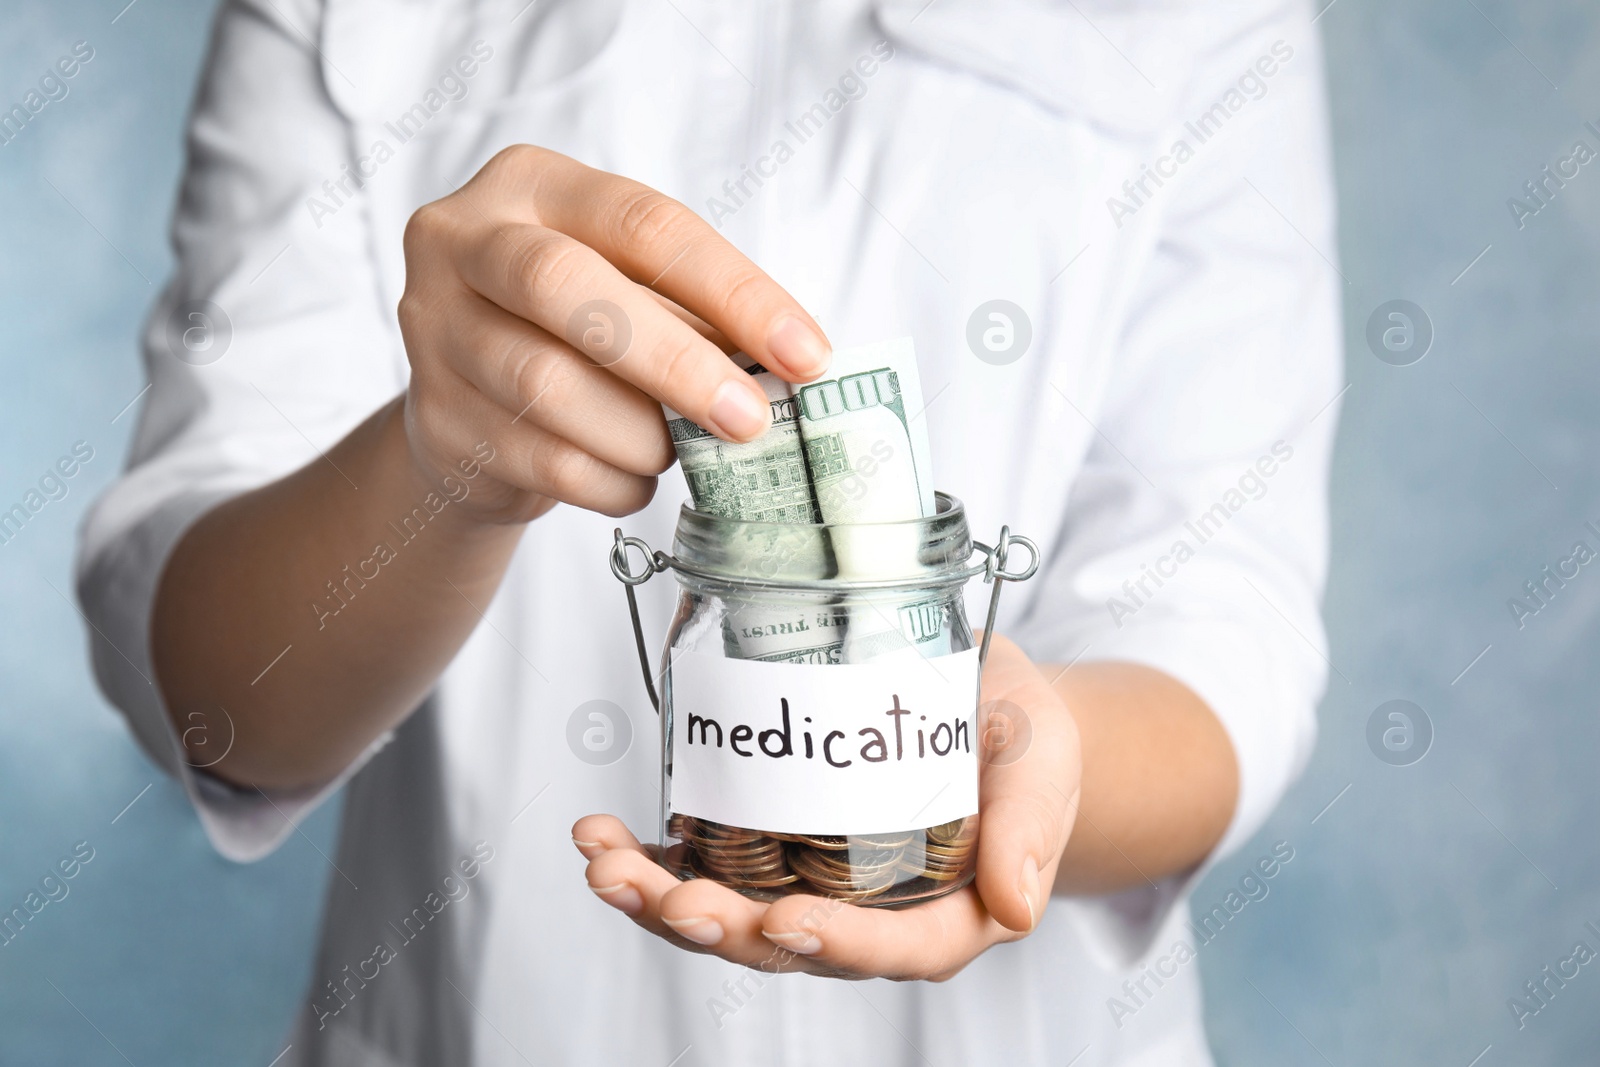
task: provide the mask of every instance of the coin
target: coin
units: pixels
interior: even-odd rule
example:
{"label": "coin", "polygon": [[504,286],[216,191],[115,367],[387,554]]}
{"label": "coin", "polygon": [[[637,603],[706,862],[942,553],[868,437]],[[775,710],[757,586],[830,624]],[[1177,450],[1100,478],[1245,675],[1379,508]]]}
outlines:
{"label": "coin", "polygon": [[976,856],[977,818],[969,817],[921,830],[854,835],[765,832],[675,813],[668,819],[667,834],[683,843],[669,847],[673,867],[682,876],[704,877],[739,890],[757,891],[761,896],[805,891],[857,903],[889,903],[921,894],[936,895],[969,876]]}

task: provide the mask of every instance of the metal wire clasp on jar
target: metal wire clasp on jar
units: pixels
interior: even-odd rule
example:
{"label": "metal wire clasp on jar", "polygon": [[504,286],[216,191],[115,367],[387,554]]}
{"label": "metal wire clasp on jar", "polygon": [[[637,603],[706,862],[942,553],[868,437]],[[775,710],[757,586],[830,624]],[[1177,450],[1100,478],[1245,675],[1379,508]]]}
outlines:
{"label": "metal wire clasp on jar", "polygon": [[[625,584],[645,685],[661,721],[661,863],[681,877],[708,877],[760,900],[802,891],[869,905],[901,905],[933,898],[970,883],[975,871],[981,745],[977,682],[995,620],[1001,583],[1030,579],[1040,564],[1035,543],[1004,528],[993,548],[973,541],[961,502],[941,492],[933,517],[902,522],[847,525],[800,525],[731,520],[682,508],[671,556],[616,530],[611,570]],[[681,587],[662,658],[658,696],[633,588],[670,568]],[[979,575],[992,586],[981,648],[977,647],[963,607],[965,583]],[[1007,570],[1008,553],[1019,545],[1031,554],[1025,570]],[[641,571],[630,568],[630,547],[644,554]]]}

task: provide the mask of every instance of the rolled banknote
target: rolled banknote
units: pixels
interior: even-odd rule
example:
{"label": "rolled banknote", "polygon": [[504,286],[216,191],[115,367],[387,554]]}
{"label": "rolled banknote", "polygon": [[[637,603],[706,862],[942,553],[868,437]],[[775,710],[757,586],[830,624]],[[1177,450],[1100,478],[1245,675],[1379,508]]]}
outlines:
{"label": "rolled banknote", "polygon": [[[733,357],[767,393],[773,426],[760,440],[741,444],[726,443],[671,409],[666,409],[669,428],[696,510],[733,519],[795,525],[793,532],[768,531],[728,550],[738,569],[757,579],[799,560],[810,573],[847,582],[868,580],[901,571],[918,550],[920,532],[910,523],[902,536],[880,528],[853,536],[849,526],[913,520],[931,515],[935,506],[919,378],[912,341],[906,338],[835,350],[825,378],[793,387],[741,354]],[[742,658],[856,663],[894,653],[933,657],[949,651],[941,612],[912,598],[879,596],[838,598],[792,612],[764,603],[730,614],[724,625],[728,651]]]}
{"label": "rolled banknote", "polygon": [[931,515],[935,507],[925,424],[922,420],[920,383],[910,337],[835,351],[825,379],[790,387],[797,402],[797,427],[806,452],[807,471],[821,521],[830,524],[877,523],[916,519]]}
{"label": "rolled banknote", "polygon": [[[911,338],[901,338],[836,351],[822,380],[791,387],[798,402],[798,428],[807,453],[807,467],[821,520],[828,525],[837,576],[845,582],[887,576],[917,556],[922,532],[910,520],[931,516],[936,509],[919,375]],[[846,621],[845,654],[847,662],[864,662],[895,654],[918,657],[943,655],[949,651],[940,601],[880,595],[851,598]],[[854,524],[908,523],[904,529],[851,530]]]}

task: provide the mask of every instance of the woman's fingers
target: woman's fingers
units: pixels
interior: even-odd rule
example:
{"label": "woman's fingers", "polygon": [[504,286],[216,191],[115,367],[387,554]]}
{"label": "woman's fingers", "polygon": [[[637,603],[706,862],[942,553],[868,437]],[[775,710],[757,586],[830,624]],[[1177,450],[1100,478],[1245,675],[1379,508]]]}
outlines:
{"label": "woman's fingers", "polygon": [[715,955],[734,963],[773,972],[808,968],[806,964],[762,936],[762,918],[768,906],[711,881],[700,879],[682,881],[660,866],[617,818],[596,814],[579,821],[573,828],[573,842],[590,862],[586,877],[595,894],[645,929],[689,949]]}
{"label": "woman's fingers", "polygon": [[574,844],[585,858],[592,860],[604,852],[619,849],[636,851],[648,855],[649,851],[642,845],[621,820],[609,815],[597,814],[584,817],[574,824],[571,835]]}
{"label": "woman's fingers", "polygon": [[661,921],[681,937],[730,962],[775,973],[796,969],[783,952],[762,936],[762,918],[769,906],[707,879],[691,879],[680,883],[663,896],[660,903]]}
{"label": "woman's fingers", "polygon": [[612,466],[648,478],[666,471],[676,456],[658,403],[615,375],[606,372],[562,340],[476,295],[470,296],[478,311],[442,343],[453,370],[505,410],[505,423],[524,422],[541,427]]}
{"label": "woman's fingers", "polygon": [[711,325],[763,365],[791,381],[814,379],[826,366],[830,348],[821,330],[795,299],[688,207],[638,182],[591,168],[547,149],[517,149],[507,161],[539,174],[531,191],[533,207],[541,224],[566,234],[594,249],[636,283],[657,290]]}
{"label": "woman's fingers", "polygon": [[984,742],[980,803],[979,855],[976,885],[984,905],[998,922],[1013,931],[1030,932],[1043,916],[1057,865],[1076,816],[1080,770],[1079,743],[1075,722],[1047,681],[1014,643],[995,635],[983,675],[980,736]]}
{"label": "woman's fingers", "polygon": [[643,851],[626,848],[603,851],[588,863],[586,879],[592,891],[603,901],[627,915],[638,925],[657,936],[682,943],[673,930],[662,922],[660,915],[661,900],[667,893],[680,884],[678,879]]}
{"label": "woman's fingers", "polygon": [[811,966],[826,973],[907,980],[948,978],[993,944],[1010,937],[992,921],[976,893],[969,888],[926,903],[901,910],[856,907],[834,900],[809,896],[789,896],[770,905],[763,920],[763,933],[770,942],[804,958]]}
{"label": "woman's fingers", "polygon": [[771,419],[766,395],[721,350],[633,283],[598,251],[560,231],[530,223],[507,223],[488,228],[477,227],[457,258],[462,278],[468,286],[500,307],[564,339],[607,370],[730,441],[749,441],[764,432]]}
{"label": "woman's fingers", "polygon": [[[617,468],[569,441],[524,419],[516,420],[476,388],[446,368],[415,376],[408,397],[410,419],[427,428],[427,436],[447,464],[456,455],[470,455],[475,442],[486,441],[494,448],[494,458],[487,468],[499,483],[538,498],[560,501],[612,516],[622,516],[639,510],[653,498],[657,479]],[[513,513],[504,518],[524,522],[528,516]]]}

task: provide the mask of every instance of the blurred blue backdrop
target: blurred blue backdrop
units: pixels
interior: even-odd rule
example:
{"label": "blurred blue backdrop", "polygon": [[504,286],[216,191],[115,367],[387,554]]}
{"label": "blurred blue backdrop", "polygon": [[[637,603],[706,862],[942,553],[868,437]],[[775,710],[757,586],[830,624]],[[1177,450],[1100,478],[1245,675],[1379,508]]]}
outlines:
{"label": "blurred blue backdrop", "polygon": [[[1223,864],[1195,896],[1208,909],[1275,840],[1293,844],[1296,859],[1201,955],[1213,1043],[1221,1064],[1566,1064],[1595,1062],[1600,979],[1586,968],[1520,1028],[1506,1001],[1570,951],[1600,914],[1593,818],[1600,803],[1600,717],[1596,717],[1600,583],[1586,568],[1519,624],[1507,602],[1571,552],[1600,522],[1600,362],[1593,357],[1600,316],[1600,173],[1586,167],[1520,228],[1507,202],[1580,139],[1599,145],[1600,10],[1576,0],[1513,4],[1508,0],[1334,0],[1316,22],[1327,40],[1343,225],[1348,381],[1335,477],[1334,565],[1327,605],[1334,670],[1313,765],[1257,841]],[[270,1064],[309,966],[335,813],[330,807],[265,863],[237,868],[210,852],[178,789],[140,755],[90,682],[68,568],[81,508],[117,471],[142,384],[133,338],[171,262],[164,239],[180,162],[182,122],[203,50],[213,0],[8,1],[0,50],[0,102],[17,101],[57,59],[85,40],[95,55],[0,156],[0,436],[0,505],[9,506],[80,439],[95,456],[1,553],[0,903],[8,911],[82,840],[95,851],[68,888],[0,952],[0,1063]],[[1368,345],[1368,319],[1392,300],[1412,301],[1433,331],[1426,358]],[[1412,739],[1369,740],[1373,715],[1390,700],[1411,701]]]}

